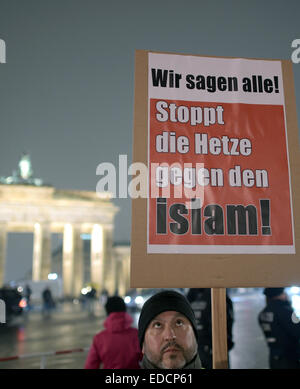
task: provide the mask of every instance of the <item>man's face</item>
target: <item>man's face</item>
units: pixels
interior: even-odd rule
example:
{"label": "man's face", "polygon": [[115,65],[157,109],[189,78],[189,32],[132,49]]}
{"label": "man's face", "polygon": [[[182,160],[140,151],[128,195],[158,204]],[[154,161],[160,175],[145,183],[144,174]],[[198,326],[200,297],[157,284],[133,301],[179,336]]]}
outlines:
{"label": "man's face", "polygon": [[190,322],[185,316],[178,312],[174,311],[166,311],[156,316],[149,324],[146,331],[142,350],[149,360],[159,368],[164,369],[181,369],[186,363],[191,361],[197,352],[197,344],[193,328]]}

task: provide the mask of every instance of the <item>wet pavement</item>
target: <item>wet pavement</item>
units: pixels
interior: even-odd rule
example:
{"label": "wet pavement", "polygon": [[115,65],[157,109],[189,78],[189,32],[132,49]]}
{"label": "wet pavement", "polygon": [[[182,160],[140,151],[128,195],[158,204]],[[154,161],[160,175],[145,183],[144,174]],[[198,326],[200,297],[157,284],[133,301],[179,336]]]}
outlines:
{"label": "wet pavement", "polygon": [[[37,353],[47,353],[55,351],[63,351],[89,347],[92,340],[93,336],[103,328],[102,324],[105,317],[104,311],[100,304],[96,307],[94,316],[80,306],[72,303],[64,303],[57,306],[50,316],[45,317],[39,309],[26,313],[23,317],[19,317],[7,326],[0,325],[0,358],[19,355],[25,355]],[[36,368],[40,368],[42,361],[45,368],[57,368],[62,369],[83,367],[87,351],[75,353],[49,356],[43,362],[41,356],[32,357],[5,362],[0,362],[0,368],[12,369],[19,368],[25,369]]]}
{"label": "wet pavement", "polygon": [[[54,312],[47,319],[38,308],[19,318],[9,325],[0,324],[0,358],[13,356],[60,351],[89,348],[92,341],[93,336],[103,328],[103,321],[105,317],[104,309],[100,304],[96,304],[93,316],[79,304],[70,303],[59,304]],[[235,320],[233,329],[235,345],[230,354],[230,366],[234,369],[268,369],[267,356],[267,348],[261,331],[257,322],[257,315],[264,305],[264,297],[258,292],[250,294],[231,296],[234,304]],[[8,361],[0,363],[0,369],[31,369],[43,367],[50,369],[82,369],[87,355],[87,350],[68,354],[45,356],[43,359],[39,356]],[[134,320],[134,325],[137,326],[138,314],[133,314]]]}

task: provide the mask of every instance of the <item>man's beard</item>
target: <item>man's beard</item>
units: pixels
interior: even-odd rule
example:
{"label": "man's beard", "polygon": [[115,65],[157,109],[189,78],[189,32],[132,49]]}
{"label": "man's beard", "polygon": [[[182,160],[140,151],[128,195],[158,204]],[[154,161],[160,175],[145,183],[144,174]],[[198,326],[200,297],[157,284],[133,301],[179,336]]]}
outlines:
{"label": "man's beard", "polygon": [[[158,362],[158,367],[163,369],[170,368],[176,368],[180,369],[181,368],[185,365],[187,361],[186,358],[186,354],[182,346],[180,346],[175,340],[167,342],[161,349],[160,352],[160,358]],[[174,367],[165,367],[164,358],[163,358],[165,351],[169,348],[173,348],[181,352],[182,358],[182,362],[181,364]],[[172,353],[169,357],[169,361],[174,361],[175,364],[177,360],[178,361],[178,355],[172,355]]]}

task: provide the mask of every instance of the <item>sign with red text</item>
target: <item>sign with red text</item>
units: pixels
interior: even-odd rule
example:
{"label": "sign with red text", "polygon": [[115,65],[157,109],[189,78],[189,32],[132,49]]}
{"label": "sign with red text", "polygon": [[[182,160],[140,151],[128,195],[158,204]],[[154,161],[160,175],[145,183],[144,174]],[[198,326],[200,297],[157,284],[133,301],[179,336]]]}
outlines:
{"label": "sign with red text", "polygon": [[193,287],[280,286],[300,281],[300,266],[296,256],[300,226],[296,215],[299,210],[299,146],[291,61],[233,58],[223,58],[138,51],[136,59],[134,145],[133,161],[145,163],[148,177],[148,197],[133,200],[132,222],[131,273],[132,287]]}
{"label": "sign with red text", "polygon": [[290,181],[281,62],[233,59],[206,58],[150,53],[148,73],[149,119],[148,136],[148,166],[150,177],[150,195],[148,199],[148,253],[295,253],[293,230]]}

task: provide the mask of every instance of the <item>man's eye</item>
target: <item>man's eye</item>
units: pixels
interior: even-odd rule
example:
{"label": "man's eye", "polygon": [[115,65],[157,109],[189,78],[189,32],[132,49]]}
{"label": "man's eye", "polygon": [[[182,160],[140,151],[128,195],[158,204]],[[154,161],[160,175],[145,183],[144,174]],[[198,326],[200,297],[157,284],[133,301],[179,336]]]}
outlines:
{"label": "man's eye", "polygon": [[182,320],[181,319],[177,319],[179,320],[176,320],[176,325],[178,326],[182,326],[184,324]]}
{"label": "man's eye", "polygon": [[161,328],[161,323],[159,322],[155,322],[154,324],[153,322],[153,327],[156,328]]}

